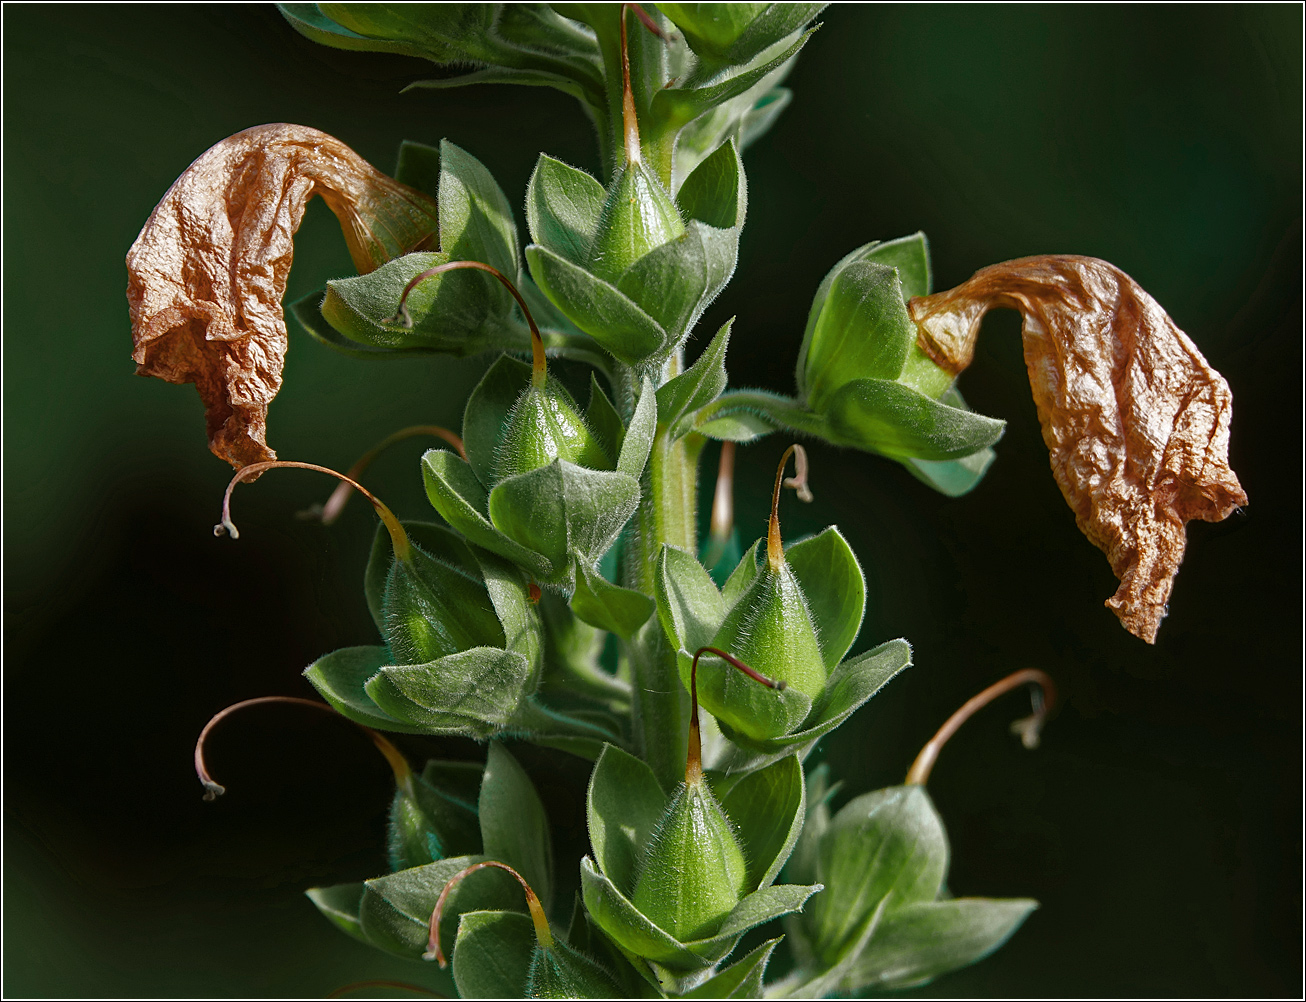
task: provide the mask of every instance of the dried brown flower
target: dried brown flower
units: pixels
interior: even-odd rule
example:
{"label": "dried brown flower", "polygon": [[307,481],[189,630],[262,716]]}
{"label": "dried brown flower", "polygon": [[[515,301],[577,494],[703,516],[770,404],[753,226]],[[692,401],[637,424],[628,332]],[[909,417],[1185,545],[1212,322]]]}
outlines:
{"label": "dried brown flower", "polygon": [[918,326],[918,344],[939,364],[955,374],[970,364],[981,319],[990,308],[1007,306],[1022,313],[1024,354],[1053,472],[1083,534],[1106,553],[1121,586],[1107,602],[1130,632],[1153,643],[1185,548],[1185,523],[1193,518],[1217,522],[1248,500],[1227,461],[1232,397],[1227,384],[1159,305],[1131,278],[1106,261],[1086,257],[1050,255],[1019,259],[985,268],[952,290],[910,300],[909,311]]}
{"label": "dried brown flower", "polygon": [[336,138],[306,126],[272,124],[251,128],[221,141],[197,159],[175,183],[156,207],[127,255],[128,289],[137,372],[177,383],[194,382],[204,403],[211,451],[236,467],[276,458],[265,439],[267,407],[279,389],[287,341],[281,302],[293,256],[293,238],[310,198],[320,194],[340,221],[356,268],[364,274],[395,256],[432,244],[436,230],[436,204],[432,199],[382,174]]}

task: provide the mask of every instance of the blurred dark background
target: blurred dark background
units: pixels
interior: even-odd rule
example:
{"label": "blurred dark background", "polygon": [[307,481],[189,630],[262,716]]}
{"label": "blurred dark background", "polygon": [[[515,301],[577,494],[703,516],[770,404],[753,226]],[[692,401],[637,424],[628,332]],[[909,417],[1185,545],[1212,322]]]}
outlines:
{"label": "blurred dark background", "polygon": [[[957,704],[1002,673],[1035,664],[1057,677],[1067,702],[1035,754],[1006,735],[1017,700],[977,717],[945,751],[930,786],[952,834],[954,894],[1037,897],[1043,906],[999,954],[916,995],[1297,995],[1301,990],[1301,7],[851,7],[833,7],[790,78],[796,101],[748,157],[750,212],[737,277],[702,323],[696,344],[734,313],[731,382],[792,392],[792,366],[812,292],[830,264],[860,242],[926,230],[940,289],[999,259],[1062,251],[1109,258],[1153,294],[1228,380],[1235,396],[1231,458],[1251,501],[1245,512],[1217,525],[1196,523],[1157,646],[1129,637],[1102,603],[1116,586],[1104,556],[1080,536],[1050,474],[1025,376],[1015,314],[991,316],[963,388],[975,409],[1009,420],[993,471],[969,498],[945,500],[884,459],[824,448],[813,449],[814,505],[786,509],[788,536],[839,523],[867,570],[869,601],[860,647],[901,635],[913,641],[916,665],[820,748],[849,796],[900,780],[917,749]],[[290,120],[327,130],[388,171],[402,139],[455,141],[485,162],[517,205],[539,150],[597,171],[589,127],[570,98],[541,89],[491,87],[398,95],[404,83],[433,73],[418,61],[321,49],[292,33],[271,6],[7,6],[4,11],[5,993],[11,996],[309,996],[377,976],[447,986],[431,968],[375,953],[330,928],[301,890],[380,873],[389,770],[352,729],[288,709],[255,710],[217,735],[213,770],[232,792],[205,805],[189,764],[196,731],[222,705],[260,693],[311,694],[299,671],[324,651],[374,640],[359,586],[374,519],[359,503],[330,531],[292,517],[332,487],[307,473],[278,473],[236,494],[239,543],[210,535],[229,470],[207,452],[195,390],[133,377],[122,258],[154,204],[190,162],[218,139],[257,123]],[[285,388],[271,410],[270,440],[281,456],[344,467],[373,442],[406,423],[452,424],[486,360],[365,363],[335,355],[292,327]],[[556,809],[560,859],[582,852],[580,760],[523,749],[521,757]],[[315,201],[298,238],[288,301],[351,269],[335,220]],[[739,521],[746,538],[760,533],[779,439],[741,450]],[[369,481],[403,515],[426,518],[413,441],[382,458]],[[410,753],[475,757],[471,743],[413,741]]]}

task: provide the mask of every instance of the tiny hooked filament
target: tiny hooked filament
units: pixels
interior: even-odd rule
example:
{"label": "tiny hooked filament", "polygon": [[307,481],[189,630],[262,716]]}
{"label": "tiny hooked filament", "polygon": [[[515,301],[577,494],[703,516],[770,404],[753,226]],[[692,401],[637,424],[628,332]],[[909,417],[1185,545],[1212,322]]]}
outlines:
{"label": "tiny hooked filament", "polygon": [[[327,704],[297,697],[267,696],[244,700],[231,705],[215,714],[203,728],[197,740],[194,752],[194,764],[197,776],[205,789],[204,801],[212,801],[226,792],[225,787],[213,780],[205,762],[205,744],[213,728],[236,711],[256,705],[276,703],[302,706],[326,712],[343,720],[348,720]],[[395,775],[397,784],[403,788],[411,787],[411,769],[403,754],[386,738],[378,732],[360,724],[354,724],[367,735],[386,758]]]}
{"label": "tiny hooked filament", "polygon": [[[357,482],[379,455],[391,446],[406,439],[422,435],[437,436],[453,446],[463,460],[467,459],[462,439],[450,430],[437,425],[415,425],[397,431],[388,436],[361,456],[345,475],[350,479]],[[302,517],[320,520],[325,525],[332,525],[338,520],[353,491],[350,482],[343,482],[338,485],[324,504],[301,514]]]}
{"label": "tiny hooked filament", "polygon": [[788,684],[783,680],[774,680],[762,674],[727,652],[711,646],[705,646],[698,649],[693,656],[691,667],[691,713],[686,768],[686,785],[692,785],[702,780],[701,741],[696,683],[696,674],[699,658],[705,653],[712,654],[722,659],[748,677],[771,689],[784,692]]}
{"label": "tiny hooked filament", "polygon": [[542,386],[547,376],[547,366],[542,336],[530,310],[514,283],[496,268],[482,262],[465,260],[446,262],[426,270],[411,278],[402,292],[395,316],[388,321],[410,330],[414,324],[406,305],[409,295],[423,281],[450,271],[468,269],[483,271],[498,280],[516,300],[524,315],[531,332],[533,361],[532,382],[536,387]]}
{"label": "tiny hooked filament", "polygon": [[1031,668],[1014,672],[978,693],[952,714],[929,742],[924,746],[911,767],[904,782],[908,785],[923,785],[927,780],[942,748],[957,730],[976,712],[997,698],[1024,685],[1036,686],[1031,691],[1033,713],[1028,717],[1015,721],[1011,726],[1012,732],[1020,736],[1025,747],[1030,750],[1038,746],[1042,726],[1056,701],[1056,691],[1054,681],[1043,671]]}
{"label": "tiny hooked filament", "polygon": [[[808,463],[806,451],[800,444],[794,443],[786,449],[777,468],[768,533],[767,546],[768,567],[774,573],[778,573],[785,563],[778,512],[781,487],[793,488],[800,501],[810,502],[814,499],[808,484]],[[794,458],[795,473],[793,477],[785,478],[784,473],[790,455]]]}
{"label": "tiny hooked filament", "polygon": [[498,868],[511,874],[521,885],[525,892],[527,904],[535,929],[537,941],[543,949],[552,948],[553,938],[543,908],[538,897],[523,876],[509,865],[495,860],[486,860],[469,866],[450,878],[442,890],[431,916],[429,926],[428,946],[422,960],[436,960],[441,968],[447,967],[447,960],[442,950],[440,939],[440,923],[446,901],[453,888],[470,874],[488,867]]}
{"label": "tiny hooked filament", "polygon": [[291,468],[304,469],[328,474],[343,481],[364,495],[371,503],[390,534],[396,557],[403,561],[411,560],[411,547],[406,532],[392,511],[374,495],[355,480],[328,467],[293,461],[268,461],[248,465],[238,470],[228,486],[224,495],[221,522],[214,526],[214,536],[230,535],[232,539],[239,539],[239,533],[230,516],[230,502],[232,493],[236,485],[250,476],[277,468]]}

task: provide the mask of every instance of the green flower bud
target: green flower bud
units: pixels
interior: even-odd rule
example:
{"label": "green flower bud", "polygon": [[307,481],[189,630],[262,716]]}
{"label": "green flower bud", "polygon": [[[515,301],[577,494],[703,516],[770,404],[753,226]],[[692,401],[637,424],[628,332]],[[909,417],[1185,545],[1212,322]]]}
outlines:
{"label": "green flower bud", "polygon": [[613,283],[636,262],[655,249],[684,235],[685,227],[677,208],[657,177],[639,161],[628,162],[609,193],[601,212],[590,252],[589,268],[594,274]]}
{"label": "green flower bud", "polygon": [[520,396],[508,416],[496,456],[494,477],[496,482],[546,466],[558,459],[594,469],[610,470],[614,465],[581,415],[572,397],[556,379],[549,376],[542,386],[530,385]]}

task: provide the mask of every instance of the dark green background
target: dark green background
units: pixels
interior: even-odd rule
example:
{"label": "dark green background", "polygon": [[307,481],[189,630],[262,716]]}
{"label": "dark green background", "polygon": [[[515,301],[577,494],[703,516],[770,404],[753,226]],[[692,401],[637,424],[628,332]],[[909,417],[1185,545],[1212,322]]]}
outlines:
{"label": "dark green background", "polygon": [[[833,8],[791,77],[796,102],[749,156],[750,211],[738,273],[699,333],[738,313],[730,365],[733,383],[792,391],[792,365],[811,293],[828,266],[859,242],[925,229],[942,289],[990,262],[1047,251],[1097,255],[1120,265],[1158,299],[1228,380],[1235,395],[1231,457],[1251,500],[1246,512],[1216,526],[1197,523],[1157,646],[1128,637],[1101,603],[1116,587],[1105,558],[1080,536],[1047,468],[1012,313],[992,316],[962,387],[975,408],[1010,421],[994,470],[969,498],[941,499],[886,460],[825,448],[813,449],[814,505],[785,508],[789,536],[837,521],[862,559],[870,588],[861,646],[902,634],[914,642],[916,666],[821,748],[849,795],[899,781],[919,745],[963,698],[1008,670],[1034,664],[1056,675],[1068,698],[1039,752],[1027,754],[1004,732],[1016,700],[978,717],[946,750],[930,785],[953,837],[953,893],[1038,897],[1043,906],[1000,954],[923,992],[965,995],[1290,995],[1301,992],[1301,8],[1295,7],[848,8]],[[228,469],[207,453],[195,391],[132,376],[123,256],[152,207],[189,161],[229,133],[274,120],[328,130],[388,170],[401,139],[451,139],[482,159],[517,203],[539,150],[596,169],[588,127],[570,99],[544,90],[493,88],[397,95],[422,63],[319,49],[294,34],[270,7],[6,6],[4,13],[5,986],[14,995],[314,995],[363,977],[433,978],[433,969],[376,954],[331,930],[299,892],[380,872],[387,767],[350,729],[276,708],[251,713],[213,741],[214,771],[232,793],[205,805],[188,763],[193,738],[211,711],[261,693],[309,694],[297,673],[323,651],[373,640],[359,585],[373,517],[357,503],[332,531],[291,517],[332,486],[307,474],[280,473],[236,494],[240,543],[211,537]],[[375,439],[408,422],[456,422],[483,360],[363,363],[334,355],[293,329],[285,389],[271,410],[270,440],[282,456],[344,467]],[[581,852],[579,760],[522,753],[555,810],[560,858]],[[350,270],[342,239],[319,202],[300,231],[290,297]],[[777,438],[741,452],[740,523],[746,537],[760,533]],[[378,463],[370,482],[402,514],[423,516],[413,442]],[[472,744],[411,742],[409,751],[475,756]]]}

